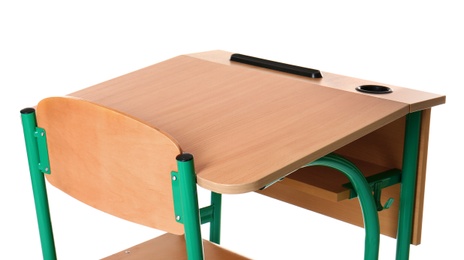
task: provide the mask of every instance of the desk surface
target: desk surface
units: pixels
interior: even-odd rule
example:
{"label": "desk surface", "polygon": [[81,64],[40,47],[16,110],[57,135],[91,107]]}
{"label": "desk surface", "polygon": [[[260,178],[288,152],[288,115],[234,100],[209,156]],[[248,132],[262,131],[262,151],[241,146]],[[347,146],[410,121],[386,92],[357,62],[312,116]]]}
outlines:
{"label": "desk surface", "polygon": [[445,102],[445,97],[419,91],[396,87],[392,87],[394,93],[381,95],[359,93],[353,88],[370,82],[323,72],[324,79],[313,79],[249,66],[229,61],[230,53],[221,51],[179,56],[82,90],[70,94],[123,112],[139,119],[159,129],[173,137],[184,151],[194,154],[198,185],[222,193],[240,193],[254,191],[288,174],[302,166],[355,140],[413,111],[425,109]]}

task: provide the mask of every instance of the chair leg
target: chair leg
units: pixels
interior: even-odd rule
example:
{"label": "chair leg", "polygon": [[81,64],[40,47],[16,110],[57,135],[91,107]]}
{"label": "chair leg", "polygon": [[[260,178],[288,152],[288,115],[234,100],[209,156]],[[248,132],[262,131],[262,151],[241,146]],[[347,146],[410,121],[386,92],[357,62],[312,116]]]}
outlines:
{"label": "chair leg", "polygon": [[419,145],[419,141],[421,118],[422,113],[419,111],[407,115],[406,120],[406,125],[404,146],[402,172],[400,205],[399,214],[397,238],[397,243],[396,260],[405,260],[409,259],[409,255],[412,231],[412,222],[414,210],[417,164]]}
{"label": "chair leg", "polygon": [[21,116],[24,134],[30,174],[34,199],[40,236],[42,249],[43,258],[46,260],[52,260],[56,259],[56,254],[50,216],[48,202],[44,173],[40,169],[40,159],[39,148],[37,142],[37,127],[35,111],[33,108],[27,108],[22,110],[21,111]]}
{"label": "chair leg", "polygon": [[378,214],[376,204],[373,197],[372,190],[364,176],[356,166],[349,161],[335,154],[329,154],[305,166],[324,166],[333,168],[345,174],[349,179],[358,195],[359,200],[363,214],[366,235],[365,240],[364,260],[373,260],[378,259],[380,238],[380,228]]}
{"label": "chair leg", "polygon": [[185,153],[176,157],[178,168],[178,176],[182,209],[182,216],[177,216],[179,217],[178,221],[184,223],[185,236],[187,251],[188,260],[202,260],[204,256],[202,239],[201,234],[200,210],[199,210],[196,179],[194,168],[193,157],[191,154]]}

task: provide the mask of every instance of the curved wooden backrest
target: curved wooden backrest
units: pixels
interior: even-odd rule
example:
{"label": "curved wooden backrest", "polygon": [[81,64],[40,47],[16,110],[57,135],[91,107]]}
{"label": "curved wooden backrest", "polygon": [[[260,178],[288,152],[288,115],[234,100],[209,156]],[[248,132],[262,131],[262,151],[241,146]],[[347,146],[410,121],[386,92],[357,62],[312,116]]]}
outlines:
{"label": "curved wooden backrest", "polygon": [[174,214],[170,173],[177,170],[175,157],[182,152],[177,142],[164,133],[129,116],[113,110],[87,101],[69,97],[55,97],[42,100],[37,107],[37,118],[38,126],[46,130],[50,161],[51,174],[47,175],[47,179],[51,184],[80,201],[110,214],[130,221],[176,234],[183,234],[183,226],[175,221]]}

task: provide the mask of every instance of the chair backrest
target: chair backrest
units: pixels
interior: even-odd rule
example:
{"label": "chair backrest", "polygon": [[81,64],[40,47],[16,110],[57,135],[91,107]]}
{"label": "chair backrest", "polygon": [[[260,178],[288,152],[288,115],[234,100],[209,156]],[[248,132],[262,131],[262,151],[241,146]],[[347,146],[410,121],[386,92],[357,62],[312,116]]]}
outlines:
{"label": "chair backrest", "polygon": [[138,120],[122,113],[87,101],[69,97],[54,97],[42,100],[37,107],[37,120],[38,126],[45,129],[49,153],[51,174],[47,176],[47,180],[54,186],[86,204],[115,216],[140,224],[176,234],[184,234],[183,225],[175,221],[173,205],[170,171],[177,171],[176,156],[181,153],[181,149],[174,139],[161,131]]}

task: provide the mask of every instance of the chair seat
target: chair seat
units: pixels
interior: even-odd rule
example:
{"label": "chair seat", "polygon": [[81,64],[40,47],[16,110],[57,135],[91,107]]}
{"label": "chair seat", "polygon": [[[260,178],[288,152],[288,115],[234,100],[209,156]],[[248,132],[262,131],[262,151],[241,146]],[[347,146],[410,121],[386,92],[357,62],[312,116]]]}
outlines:
{"label": "chair seat", "polygon": [[[102,259],[107,260],[129,260],[142,259],[147,260],[151,259],[176,260],[187,260],[185,240],[183,235],[176,235],[168,233],[165,234],[132,247]],[[227,260],[231,260],[250,259],[230,251],[207,240],[203,240],[204,250],[206,260],[214,259]]]}

